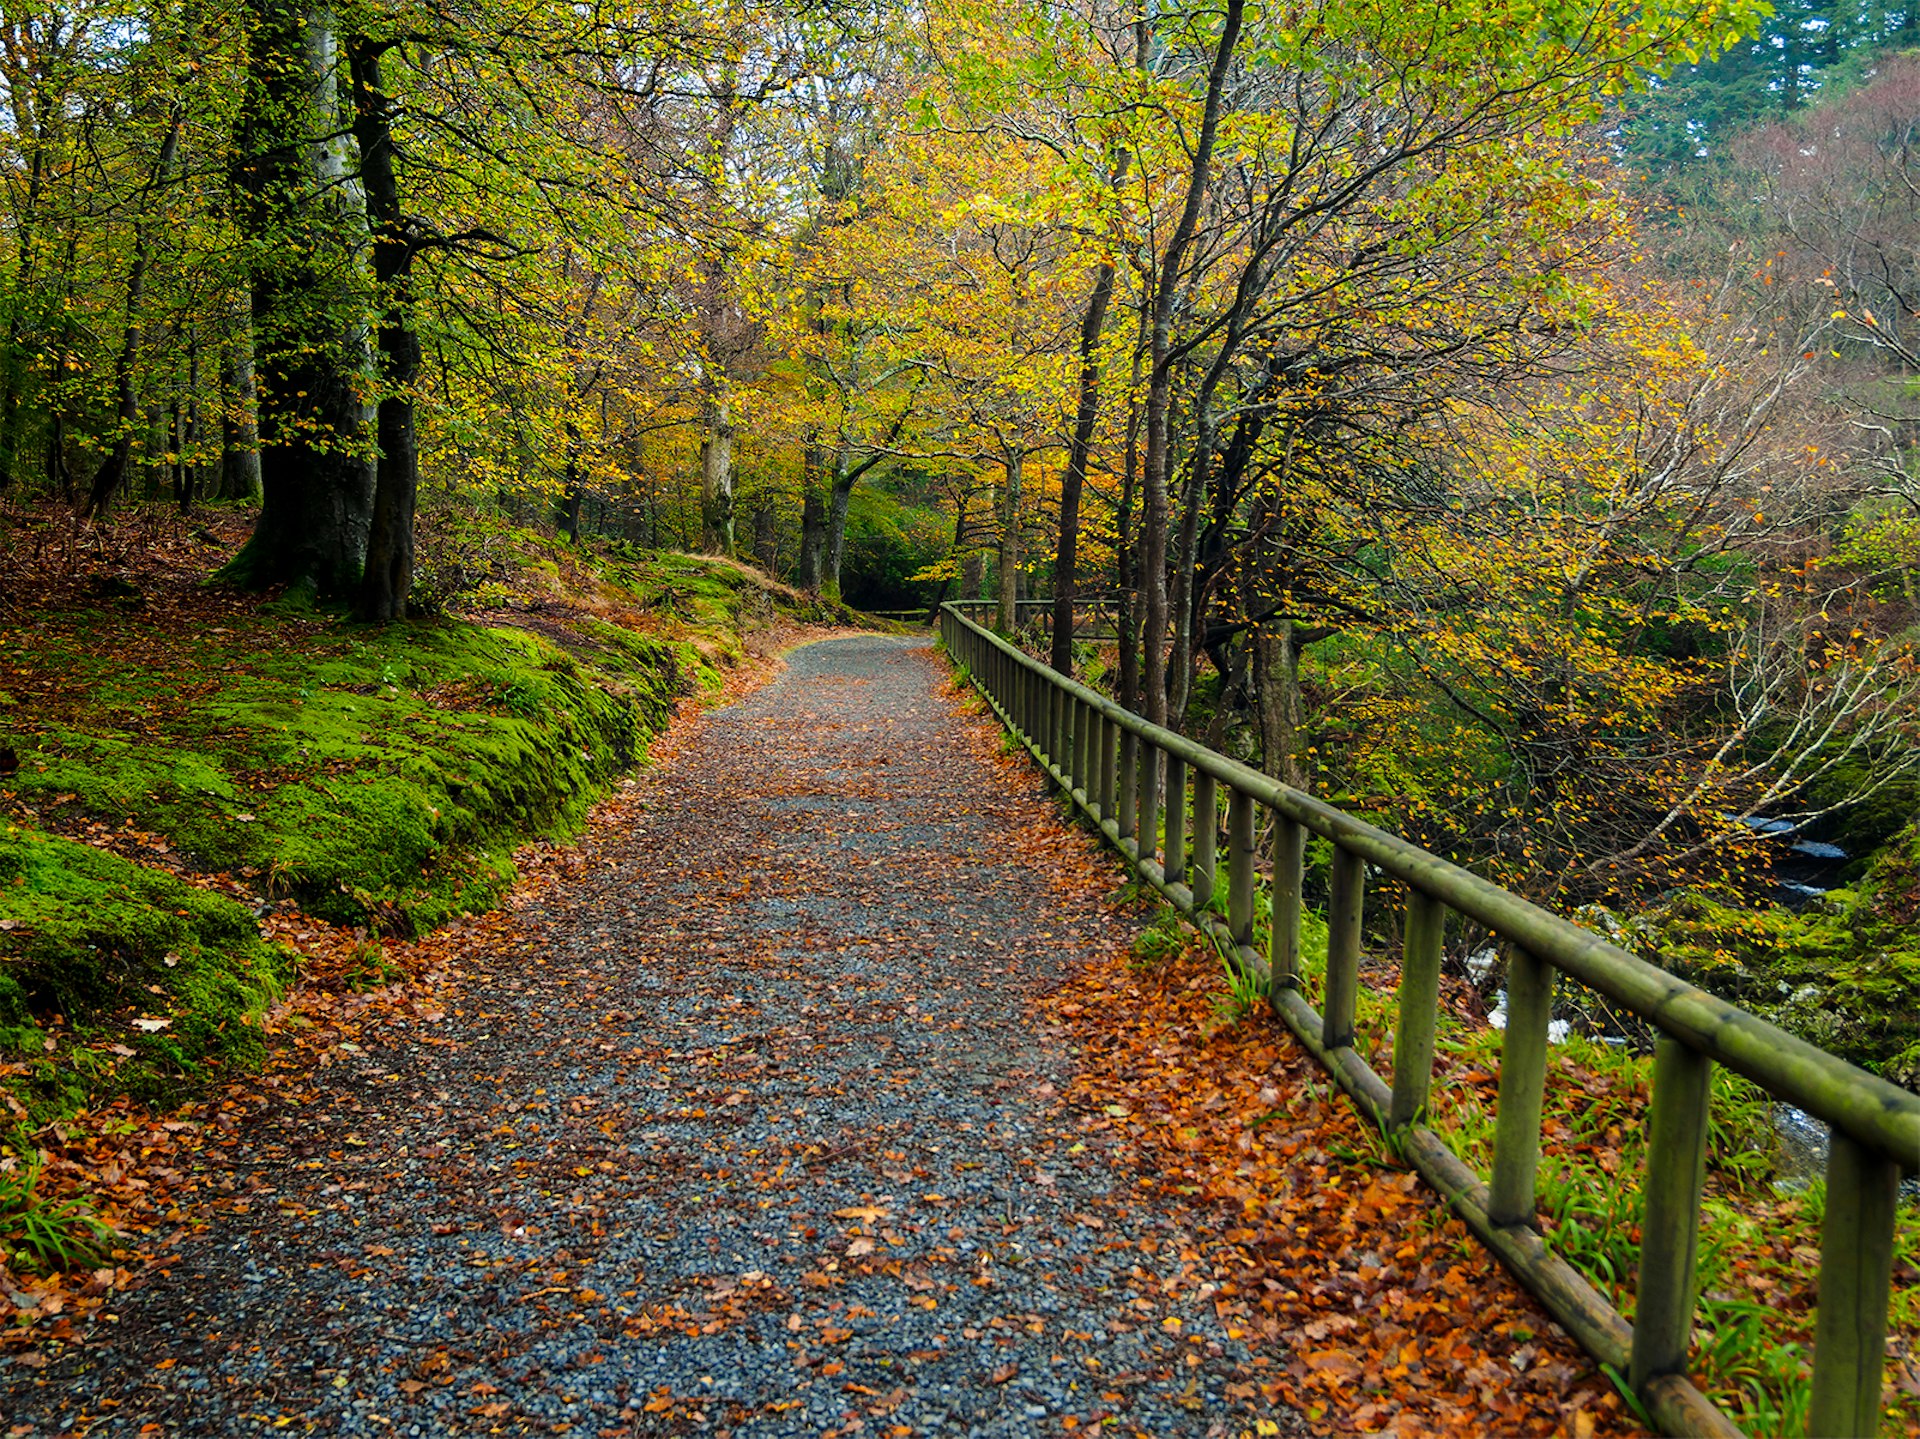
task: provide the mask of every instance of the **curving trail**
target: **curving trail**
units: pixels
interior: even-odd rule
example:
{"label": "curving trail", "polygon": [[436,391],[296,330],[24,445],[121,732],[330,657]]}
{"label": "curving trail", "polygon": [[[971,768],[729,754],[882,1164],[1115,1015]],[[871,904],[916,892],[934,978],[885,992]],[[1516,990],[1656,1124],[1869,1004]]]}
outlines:
{"label": "curving trail", "polygon": [[[1225,1388],[1249,1356],[1195,1287],[1171,1284],[1186,1238],[1103,1145],[1060,1106],[1074,1062],[1037,1002],[1061,982],[1063,961],[1108,945],[1127,920],[1006,850],[1000,838],[1040,814],[1039,782],[1013,783],[982,757],[978,729],[942,697],[924,644],[862,636],[800,648],[777,680],[704,722],[667,765],[641,782],[637,823],[597,856],[591,878],[547,893],[520,917],[518,952],[475,955],[461,1005],[430,1036],[363,1055],[326,1110],[276,1114],[252,1146],[272,1196],[191,1243],[170,1277],[130,1295],[111,1334],[38,1373],[1,1379],[0,1408],[18,1432],[254,1434],[274,1426],[346,1434],[821,1434],[1244,1433],[1257,1416]],[[1296,1433],[1293,1415],[1259,1414]]]}

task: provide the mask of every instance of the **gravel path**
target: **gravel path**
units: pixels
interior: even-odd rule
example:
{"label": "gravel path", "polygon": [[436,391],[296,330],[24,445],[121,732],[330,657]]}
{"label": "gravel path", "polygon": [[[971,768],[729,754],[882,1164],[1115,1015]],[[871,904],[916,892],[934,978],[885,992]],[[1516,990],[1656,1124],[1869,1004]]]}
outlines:
{"label": "gravel path", "polygon": [[939,670],[921,644],[863,636],[798,649],[779,679],[705,721],[666,767],[643,780],[636,825],[597,854],[593,878],[552,891],[522,916],[520,953],[476,957],[460,1008],[409,1041],[355,1056],[324,1108],[272,1116],[248,1148],[271,1195],[192,1242],[170,1277],[131,1294],[107,1336],[41,1370],[0,1379],[0,1404],[16,1433],[252,1433],[276,1426],[368,1435],[464,1433],[1014,1435],[1093,1426],[1124,1434],[1241,1434],[1255,1417],[1224,1391],[1246,1353],[1195,1287],[1172,1284],[1186,1242],[1176,1219],[1134,1205],[1137,1183],[1058,1106],[1074,1061],[1038,1006],[1066,960],[1125,922],[996,842],[1037,813],[1039,784],[1012,784],[981,758],[977,733],[936,690]]}

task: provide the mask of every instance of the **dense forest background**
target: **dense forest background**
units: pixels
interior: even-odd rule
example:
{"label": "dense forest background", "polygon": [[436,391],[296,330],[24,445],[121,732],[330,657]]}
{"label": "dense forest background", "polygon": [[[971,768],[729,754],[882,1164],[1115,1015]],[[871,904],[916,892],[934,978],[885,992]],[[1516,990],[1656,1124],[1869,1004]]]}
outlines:
{"label": "dense forest background", "polygon": [[[0,16],[0,481],[13,546],[105,523],[138,504],[258,509],[221,578],[398,623],[461,605],[520,533],[738,555],[799,588],[877,610],[967,596],[1117,698],[1548,902],[1639,926],[1643,946],[1851,1055],[1909,1077],[1920,1070],[1920,887],[1916,416],[1920,414],[1920,10],[1875,4],[1311,0],[1149,8],[948,0],[928,4],[134,3],[28,4]],[[1042,638],[1031,598],[1097,620],[1102,639]]]}

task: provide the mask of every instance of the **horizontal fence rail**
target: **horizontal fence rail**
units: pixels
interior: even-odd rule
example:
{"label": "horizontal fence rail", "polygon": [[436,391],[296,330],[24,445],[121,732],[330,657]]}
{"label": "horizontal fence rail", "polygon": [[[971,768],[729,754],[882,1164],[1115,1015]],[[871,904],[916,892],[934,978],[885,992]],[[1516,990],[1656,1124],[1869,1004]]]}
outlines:
{"label": "horizontal fence rail", "polygon": [[[1076,639],[1095,641],[1112,641],[1118,633],[1118,607],[1111,598],[1098,592],[1078,595],[1073,604],[1073,634]],[[1013,608],[1014,623],[1024,632],[1051,639],[1054,627],[1054,601],[1051,597],[1015,600]],[[997,614],[997,600],[959,600],[947,602],[962,610],[973,610],[985,615]]]}
{"label": "horizontal fence rail", "polygon": [[[1820,1265],[1809,1432],[1816,1439],[1874,1436],[1879,1425],[1898,1188],[1902,1173],[1920,1167],[1920,1098],[1799,1039],[1480,877],[1139,716],[1045,666],[948,604],[939,613],[941,640],[1000,719],[1133,868],[1265,987],[1275,1013],[1460,1216],[1592,1356],[1621,1373],[1666,1433],[1738,1436],[1738,1429],[1686,1376],[1696,1301],[1695,1272],[1712,1065],[1720,1064],[1826,1123],[1831,1135]],[[1657,1030],[1635,1323],[1631,1326],[1538,1232],[1536,1183],[1553,988],[1562,973],[1600,992]],[[1476,1175],[1422,1119],[1432,1078],[1443,933],[1449,910],[1487,928],[1511,955],[1491,1175]],[[1399,880],[1407,894],[1391,1085],[1353,1047],[1368,870]],[[1333,843],[1328,950],[1319,1012],[1303,993],[1299,965],[1303,863],[1308,835]],[[1254,948],[1257,809],[1272,815],[1270,944],[1265,954]]]}

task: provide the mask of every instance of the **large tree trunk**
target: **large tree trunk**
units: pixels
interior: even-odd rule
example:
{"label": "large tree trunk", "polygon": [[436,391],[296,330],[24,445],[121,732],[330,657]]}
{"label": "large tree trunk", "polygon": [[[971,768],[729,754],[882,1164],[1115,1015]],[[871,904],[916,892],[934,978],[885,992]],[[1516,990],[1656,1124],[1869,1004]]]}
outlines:
{"label": "large tree trunk", "polygon": [[1020,542],[1020,508],[1024,458],[1016,451],[1008,450],[1003,457],[1006,479],[1002,497],[1001,531],[998,552],[998,600],[996,626],[1001,634],[1012,635],[1018,628],[1019,577],[1021,561]]}
{"label": "large tree trunk", "polygon": [[1302,791],[1309,787],[1303,757],[1304,716],[1298,678],[1299,652],[1292,620],[1277,615],[1257,624],[1252,631],[1252,679],[1259,712],[1263,767],[1269,775]]}
{"label": "large tree trunk", "polygon": [[382,304],[378,333],[382,388],[378,411],[378,469],[365,566],[357,608],[360,617],[378,624],[404,619],[412,585],[418,480],[418,448],[414,391],[422,353],[412,317],[412,266],[416,248],[401,208],[392,135],[392,100],[385,88],[380,65],[385,46],[356,35],[348,41],[355,130],[361,153],[361,169],[372,230],[373,266]]}
{"label": "large tree trunk", "polygon": [[352,236],[362,225],[339,131],[333,16],[304,0],[247,0],[249,66],[236,137],[236,221],[255,256],[251,289],[263,504],[253,535],[223,574],[243,584],[308,586],[323,595],[350,594],[362,577],[372,519],[375,474],[366,445],[367,408],[361,394],[371,358]]}
{"label": "large tree trunk", "polygon": [[732,458],[734,431],[727,404],[723,399],[713,398],[706,405],[706,432],[701,451],[702,484],[703,545],[708,551],[733,556],[736,549],[735,526],[735,485]]}
{"label": "large tree trunk", "polygon": [[1097,354],[1115,279],[1115,267],[1110,261],[1099,268],[1083,319],[1079,340],[1080,367],[1075,422],[1062,488],[1060,520],[1054,571],[1053,631],[1049,663],[1057,673],[1071,678],[1074,612],[1077,584],[1077,547],[1080,525],[1080,506],[1091,444],[1098,417],[1100,375]]}

